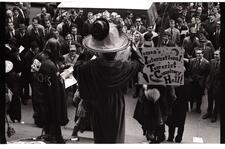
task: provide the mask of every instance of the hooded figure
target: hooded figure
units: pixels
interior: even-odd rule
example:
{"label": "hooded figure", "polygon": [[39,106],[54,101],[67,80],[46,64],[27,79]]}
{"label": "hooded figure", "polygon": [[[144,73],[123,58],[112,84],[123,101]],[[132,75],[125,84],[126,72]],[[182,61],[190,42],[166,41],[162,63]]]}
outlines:
{"label": "hooded figure", "polygon": [[67,111],[65,96],[65,89],[63,80],[59,74],[60,70],[58,64],[60,57],[60,46],[59,42],[55,39],[51,38],[47,42],[43,51],[35,57],[32,65],[31,66],[31,71],[33,74],[33,88],[32,92],[33,98],[32,96],[33,101],[36,105],[36,109],[34,109],[34,116],[35,123],[42,125],[43,129],[45,133],[45,141],[49,141],[51,143],[65,143],[62,137],[60,125],[61,126],[68,124]]}
{"label": "hooded figure", "polygon": [[83,43],[84,47],[91,51],[99,53],[101,55],[100,57],[90,61],[89,62],[78,67],[78,80],[80,96],[83,100],[83,102],[87,102],[91,107],[91,115],[94,134],[94,143],[124,143],[125,135],[125,103],[124,98],[125,90],[127,86],[129,81],[142,69],[143,65],[143,59],[138,51],[132,50],[132,54],[136,56],[135,60],[128,62],[124,62],[120,60],[116,60],[115,58],[118,51],[127,50],[130,45],[129,41],[126,35],[118,31],[116,24],[110,23],[105,19],[101,18],[96,20],[93,24],[92,30],[90,35],[84,38]]}

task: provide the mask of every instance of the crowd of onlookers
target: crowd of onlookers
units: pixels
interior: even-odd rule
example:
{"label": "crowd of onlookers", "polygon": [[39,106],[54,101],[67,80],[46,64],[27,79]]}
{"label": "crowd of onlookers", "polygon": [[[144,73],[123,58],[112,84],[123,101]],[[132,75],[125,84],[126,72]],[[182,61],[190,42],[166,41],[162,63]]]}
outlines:
{"label": "crowd of onlookers", "polygon": [[[48,3],[44,6],[40,8],[40,12],[35,17],[30,18],[32,10],[31,3],[25,2],[21,2],[16,5],[7,9],[6,14],[6,26],[5,31],[6,51],[6,59],[10,60],[13,64],[13,71],[7,74],[6,83],[12,94],[12,98],[7,111],[12,121],[21,121],[21,101],[25,106],[31,98],[30,84],[32,89],[32,82],[31,65],[35,56],[42,51],[46,43],[51,38],[57,39],[61,45],[60,53],[62,56],[62,67],[67,68],[75,65],[77,61],[86,50],[82,44],[83,38],[91,33],[92,23],[98,18],[104,18],[111,22],[115,23],[120,31],[126,33],[130,40],[133,47],[138,48],[147,47],[170,46],[170,47],[177,46],[182,47],[185,51],[184,58],[184,64],[186,69],[185,74],[186,79],[184,86],[187,86],[189,92],[191,88],[195,88],[185,97],[190,99],[191,109],[196,101],[196,112],[201,113],[201,106],[202,96],[208,94],[208,108],[207,113],[203,115],[203,119],[212,117],[212,122],[216,122],[217,118],[219,99],[218,95],[219,81],[219,63],[220,45],[219,41],[220,31],[220,9],[218,3],[155,3],[157,9],[158,17],[154,22],[148,22],[148,15],[143,15],[139,16],[131,11],[133,10],[126,11],[125,15],[119,14],[116,11],[110,12],[106,10],[95,14],[92,12],[85,12],[85,9],[72,9],[64,10],[53,7]],[[177,142],[181,142],[184,126],[184,122],[177,138]],[[133,98],[140,96],[140,88],[136,86]],[[174,134],[175,125],[170,125],[170,133]],[[34,111],[34,117],[36,125],[41,125],[35,117]],[[84,60],[89,60],[93,56],[86,56]],[[173,136],[171,135],[168,140],[173,142]],[[138,78],[134,79],[134,84],[138,82]],[[215,98],[215,109],[212,104]],[[152,136],[147,136],[147,139],[151,139]],[[68,91],[76,91],[73,88]],[[177,97],[182,95],[178,93]]]}

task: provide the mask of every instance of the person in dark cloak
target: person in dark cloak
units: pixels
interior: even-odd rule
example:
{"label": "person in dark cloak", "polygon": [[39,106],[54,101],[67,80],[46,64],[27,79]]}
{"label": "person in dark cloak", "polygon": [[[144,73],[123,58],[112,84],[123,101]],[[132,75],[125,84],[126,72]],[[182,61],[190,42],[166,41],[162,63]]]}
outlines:
{"label": "person in dark cloak", "polygon": [[118,31],[116,24],[110,23],[105,19],[101,18],[94,21],[91,34],[84,38],[83,43],[84,47],[94,52],[100,53],[100,57],[90,61],[87,63],[78,67],[78,88],[80,93],[80,97],[82,98],[84,103],[87,102],[91,105],[91,116],[93,128],[94,136],[94,143],[124,143],[125,137],[125,111],[124,90],[128,87],[128,83],[143,67],[144,61],[142,57],[139,52],[132,49],[132,54],[136,55],[137,59],[129,62],[123,62],[120,60],[115,60],[115,57],[118,51],[124,50],[131,46],[126,35]]}
{"label": "person in dark cloak", "polygon": [[33,75],[33,95],[32,99],[36,101],[36,106],[40,105],[39,106],[40,119],[43,126],[43,129],[45,133],[44,137],[44,141],[51,143],[65,143],[61,133],[61,129],[60,126],[64,126],[68,123],[67,112],[67,107],[65,95],[65,89],[63,80],[60,75],[60,69],[59,65],[60,57],[60,43],[56,39],[51,38],[47,42],[43,51],[35,57],[31,66],[31,70]]}
{"label": "person in dark cloak", "polygon": [[[173,142],[180,143],[182,140],[184,129],[186,117],[186,115],[188,108],[188,102],[191,98],[192,89],[191,82],[190,68],[189,68],[187,63],[184,61],[185,70],[184,75],[184,85],[179,86],[175,87],[175,93],[177,97],[177,98],[173,104],[172,107],[172,111],[167,120],[166,123],[168,127],[168,137],[167,141],[169,142]],[[176,129],[177,127],[177,133],[174,141],[175,128]]]}

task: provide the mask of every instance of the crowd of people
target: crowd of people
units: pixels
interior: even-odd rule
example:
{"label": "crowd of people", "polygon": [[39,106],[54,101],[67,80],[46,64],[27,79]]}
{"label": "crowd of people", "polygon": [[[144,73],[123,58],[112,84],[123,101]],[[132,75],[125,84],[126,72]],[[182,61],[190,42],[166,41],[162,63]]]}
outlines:
{"label": "crowd of people", "polygon": [[[7,95],[11,92],[12,96],[11,101],[8,103],[7,112],[12,122],[20,122],[22,117],[21,112],[21,103],[27,105],[29,99],[32,99],[34,123],[45,131],[45,140],[54,143],[64,143],[60,127],[68,123],[67,112],[67,101],[68,93],[72,92],[76,109],[75,124],[72,137],[78,140],[77,132],[82,129],[93,129],[96,143],[120,143],[124,142],[124,103],[125,84],[134,89],[133,97],[138,99],[134,114],[134,118],[141,124],[143,131],[143,135],[152,143],[160,143],[166,139],[165,132],[165,125],[169,126],[169,135],[167,140],[171,142],[181,142],[184,130],[185,120],[189,101],[192,110],[201,113],[202,96],[208,95],[208,106],[207,113],[203,115],[203,119],[211,118],[211,122],[215,122],[218,117],[220,86],[220,48],[219,38],[220,34],[220,12],[218,3],[155,3],[157,9],[158,17],[154,22],[148,22],[147,16],[134,14],[131,10],[126,12],[124,17],[115,11],[111,12],[107,11],[97,13],[87,12],[87,16],[84,16],[84,9],[76,9],[60,10],[46,3],[35,17],[30,18],[31,4],[23,2],[18,4],[12,8],[8,8],[6,12],[6,26],[5,33],[6,49],[5,47],[6,59],[13,63],[13,68],[10,72],[6,73],[6,85]],[[138,53],[144,47],[172,47],[176,46],[181,47],[185,50],[184,57],[184,65],[185,69],[184,80],[184,85],[178,87],[162,85],[142,85],[138,84],[138,79],[137,70],[143,67]],[[100,34],[93,29],[96,22],[102,25],[99,21],[104,25],[105,20],[110,23],[116,24],[116,29],[122,34],[126,34],[129,40],[129,47],[132,49],[126,58],[126,62],[132,61],[132,66],[123,64],[114,63],[113,67],[125,67],[122,72],[112,72],[115,76],[110,77],[104,74],[111,72],[106,67],[108,63],[112,68],[112,62],[107,62],[117,57],[113,54],[107,54],[107,52],[99,52],[94,46],[102,45],[97,41],[102,41],[108,34],[103,31]],[[81,84],[76,84],[68,88],[63,85],[64,80],[60,77],[61,72],[71,67],[74,69],[72,74]],[[92,70],[92,67],[80,67],[90,63],[95,57],[99,58],[104,57],[107,61],[97,61],[92,64],[102,66],[92,66],[97,70]],[[95,40],[91,43],[87,41],[88,45],[84,42],[91,34]],[[152,97],[148,91],[152,90],[161,96],[157,97]],[[117,113],[114,120],[111,116],[110,120],[106,116],[110,115],[110,109],[113,114]],[[91,110],[100,115],[95,116],[95,120],[91,119],[92,114]],[[105,103],[101,100],[107,96],[109,103]],[[178,132],[174,140],[175,127],[178,127]],[[110,82],[97,82],[102,79],[105,80],[110,79]],[[196,110],[192,109],[196,101]],[[103,105],[107,105],[103,111],[99,110],[105,106]],[[126,81],[120,80],[122,76]],[[90,100],[88,103],[83,98]],[[126,74],[126,71],[130,71],[130,74]],[[109,124],[113,120],[117,122]],[[103,128],[113,130],[102,130]],[[116,42],[115,38],[112,42]],[[81,68],[79,72],[77,68]],[[100,76],[99,69],[102,74]],[[110,98],[106,95],[110,94]],[[100,104],[92,104],[96,102]]]}

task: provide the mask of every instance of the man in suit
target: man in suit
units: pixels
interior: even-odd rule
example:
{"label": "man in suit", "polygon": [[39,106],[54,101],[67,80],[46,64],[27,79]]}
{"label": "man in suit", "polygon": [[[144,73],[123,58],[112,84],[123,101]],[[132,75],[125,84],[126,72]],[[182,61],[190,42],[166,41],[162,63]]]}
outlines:
{"label": "man in suit", "polygon": [[195,27],[191,27],[189,30],[189,36],[185,37],[183,41],[182,47],[184,48],[185,52],[184,57],[189,59],[195,57],[195,53],[194,48],[199,46],[200,45],[199,40],[196,36],[196,34],[197,32]]}
{"label": "man in suit", "polygon": [[131,25],[133,25],[134,24],[132,19],[133,17],[133,13],[129,11],[127,11],[126,14],[126,18],[124,19],[124,23],[128,30],[130,30]]}
{"label": "man in suit", "polygon": [[142,24],[142,21],[140,17],[137,17],[135,23],[136,30],[143,34],[143,33],[147,31],[146,26],[145,28]]}
{"label": "man in suit", "polygon": [[205,91],[206,85],[206,80],[208,76],[210,68],[210,64],[209,64],[208,60],[207,60],[203,57],[203,53],[202,49],[196,49],[195,51],[196,57],[189,60],[190,69],[191,73],[192,83],[193,95],[191,103],[191,107],[193,107],[193,103],[195,100],[197,104],[196,108],[196,112],[201,114],[202,95],[203,96]]}
{"label": "man in suit", "polygon": [[37,16],[36,16],[38,20],[38,23],[44,26],[45,26],[45,20],[51,20],[51,15],[48,13],[47,12],[46,7],[42,7],[41,9],[41,13],[37,14]]}
{"label": "man in suit", "polygon": [[78,34],[77,27],[75,23],[74,25],[73,23],[71,32],[72,40],[73,42],[77,43],[82,44],[82,36]]}
{"label": "man in suit", "polygon": [[[219,109],[219,104],[220,86],[220,82],[222,75],[221,77],[220,68],[220,51],[218,50],[217,49],[214,53],[214,60],[213,58],[210,62],[210,72],[208,76],[207,81],[206,87],[208,90],[208,106],[207,113],[201,118],[206,119],[211,117],[211,122],[216,122],[217,118],[217,116]],[[215,102],[215,105],[213,109],[213,106],[213,102]]]}
{"label": "man in suit", "polygon": [[10,39],[15,38],[15,30],[13,22],[8,22],[8,25],[5,31],[6,43],[8,43]]}
{"label": "man in suit", "polygon": [[25,18],[20,12],[20,11],[18,7],[14,7],[13,10],[13,15],[14,13],[13,18],[13,23],[15,27],[16,30],[18,28],[20,23],[24,23],[25,22]]}
{"label": "man in suit", "polygon": [[53,34],[55,34],[53,32],[54,30],[51,24],[51,21],[49,20],[45,20],[45,26],[46,24],[45,29],[45,41],[46,41],[54,36]]}
{"label": "man in suit", "polygon": [[29,35],[30,37],[30,44],[32,41],[36,41],[37,42],[39,46],[41,51],[43,50],[44,44],[45,43],[44,36],[44,31],[40,28],[38,26],[38,20],[37,18],[33,18],[32,20],[32,24],[33,28],[31,30]]}
{"label": "man in suit", "polygon": [[82,35],[85,36],[89,35],[91,32],[92,24],[94,21],[94,19],[93,12],[88,12],[87,16],[87,20],[84,22],[82,31]]}
{"label": "man in suit", "polygon": [[200,43],[199,47],[202,48],[203,52],[203,57],[207,59],[209,61],[213,58],[214,52],[215,50],[213,45],[211,41],[207,39],[203,33],[200,33],[199,36],[199,41]]}
{"label": "man in suit", "polygon": [[180,45],[180,31],[176,28],[175,27],[175,22],[172,18],[169,22],[170,27],[165,30],[165,31],[169,36],[170,34],[170,38],[172,42],[176,43],[176,45]]}

